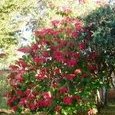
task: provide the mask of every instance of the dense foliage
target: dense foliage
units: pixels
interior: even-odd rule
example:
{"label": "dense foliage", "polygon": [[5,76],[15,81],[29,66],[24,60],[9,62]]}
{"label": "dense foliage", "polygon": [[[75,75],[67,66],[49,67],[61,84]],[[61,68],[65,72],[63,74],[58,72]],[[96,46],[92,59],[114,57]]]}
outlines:
{"label": "dense foliage", "polygon": [[[0,66],[2,66],[1,69],[4,68],[8,67],[9,64],[15,62],[13,61],[19,57],[15,55],[17,52],[15,50],[16,48],[26,41],[31,41],[27,36],[31,35],[29,34],[37,27],[41,28],[44,27],[49,26],[51,20],[60,19],[64,16],[68,16],[68,15],[72,17],[82,16],[82,17],[87,15],[90,12],[100,5],[95,3],[89,0],[85,0],[81,1],[77,0],[65,0],[67,1],[59,0],[34,0],[11,0],[1,0],[0,3],[0,47],[5,54],[6,54],[4,57],[0,58]],[[25,32],[26,34],[29,29],[30,33],[27,35],[25,35]],[[34,37],[32,36],[30,36],[30,37]]]}
{"label": "dense foliage", "polygon": [[96,10],[85,18],[86,25],[87,25],[91,24],[92,26],[91,30],[93,33],[92,37],[94,38],[91,40],[89,45],[90,45],[91,50],[95,50],[100,54],[100,58],[99,59],[96,63],[98,63],[98,67],[100,68],[98,73],[100,73],[100,76],[105,76],[105,79],[104,79],[107,84],[111,84],[111,82],[113,86],[111,75],[115,70],[115,39],[115,13],[114,15],[115,10],[115,6],[104,6],[106,7],[102,7]]}
{"label": "dense foliage", "polygon": [[[31,23],[30,16],[33,17],[38,14],[36,12],[37,8],[38,10],[37,5],[37,0],[5,0],[0,0],[0,56],[1,54],[2,53],[6,54],[5,55],[0,57],[0,69],[8,68],[9,64],[13,63],[15,59],[16,60],[18,58],[16,50],[18,46],[19,48],[20,42],[23,36],[21,32],[26,25],[28,25],[28,23]],[[20,33],[21,33],[20,38],[18,38]],[[37,19],[37,16],[36,17]]]}
{"label": "dense foliage", "polygon": [[[18,19],[20,15],[21,18],[21,16],[25,16],[25,17],[29,14],[27,13],[32,14],[31,12],[34,11],[35,7],[36,8],[35,4],[38,2],[36,1],[33,2],[32,0],[28,1],[29,0],[19,0],[21,1],[14,0],[10,1],[12,0],[1,0],[0,3],[0,48],[8,48],[10,45],[8,44],[12,44],[11,45],[16,43],[17,43],[16,35],[15,37],[16,32],[20,30],[20,27],[18,26],[22,25],[22,21],[17,21],[17,17]],[[26,23],[24,22],[28,20],[23,20],[23,23]]]}
{"label": "dense foliage", "polygon": [[28,108],[32,111],[45,111],[49,113],[47,114],[52,114],[56,112],[60,112],[62,114],[69,113],[73,114],[82,111],[87,111],[94,106],[93,95],[91,95],[95,93],[96,89],[100,87],[99,78],[94,74],[97,70],[97,66],[95,62],[98,56],[98,55],[95,51],[91,51],[87,54],[88,46],[87,45],[91,38],[92,34],[89,29],[85,28],[83,24],[80,20],[67,17],[67,18],[60,21],[56,20],[52,21],[52,28],[47,28],[40,30],[36,31],[35,33],[39,38],[38,42],[30,47],[25,48],[21,48],[18,50],[27,53],[23,58],[18,60],[15,65],[10,66],[12,72],[9,76],[9,82],[12,87],[12,91],[8,95],[8,105],[15,110],[20,111],[24,109],[24,108]]}
{"label": "dense foliage", "polygon": [[50,115],[57,113],[64,115],[76,114],[80,115],[83,112],[88,113],[93,113],[92,108],[95,108],[95,101],[96,91],[105,86],[109,86],[110,76],[110,72],[113,71],[114,63],[114,48],[115,44],[114,35],[114,18],[113,9],[107,6],[100,8],[90,15],[88,15],[84,20],[86,21],[81,20],[77,18],[73,18],[68,14],[69,12],[64,11],[64,17],[59,20],[55,20],[51,21],[50,27],[46,27],[35,31],[36,43],[31,44],[31,46],[21,48],[18,50],[26,54],[23,57],[16,61],[15,65],[10,66],[11,73],[8,77],[8,81],[11,87],[11,91],[7,92],[7,104],[15,111],[20,113],[26,109],[28,109],[33,114],[37,112],[45,112]]}

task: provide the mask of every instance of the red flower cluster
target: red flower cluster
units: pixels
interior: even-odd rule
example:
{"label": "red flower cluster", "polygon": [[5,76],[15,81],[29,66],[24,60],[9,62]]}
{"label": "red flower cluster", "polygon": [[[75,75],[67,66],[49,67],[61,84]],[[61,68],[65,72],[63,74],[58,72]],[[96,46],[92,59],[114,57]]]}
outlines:
{"label": "red flower cluster", "polygon": [[63,98],[63,100],[64,104],[69,105],[71,105],[73,101],[72,98],[73,97],[67,96]]}
{"label": "red flower cluster", "polygon": [[[60,21],[56,20],[52,22],[53,27],[51,28],[47,28],[40,30],[36,31],[35,34],[40,39],[35,43],[28,47],[20,48],[19,51],[21,51],[26,54],[23,58],[18,60],[15,64],[10,66],[11,72],[11,73],[8,78],[9,82],[12,87],[12,91],[7,95],[8,100],[7,102],[9,106],[15,110],[26,108],[30,109],[32,111],[45,111],[43,110],[52,111],[56,112],[54,111],[60,112],[64,104],[68,107],[73,106],[79,103],[80,99],[82,103],[83,98],[85,98],[86,92],[85,94],[85,88],[89,90],[88,88],[86,79],[93,74],[92,71],[94,71],[98,68],[92,64],[95,62],[92,60],[96,58],[96,56],[97,56],[95,52],[91,52],[87,55],[86,56],[86,52],[88,48],[88,41],[87,36],[89,32],[84,26],[83,28],[83,23],[79,20],[77,19],[67,18]],[[87,33],[83,40],[80,40],[79,37],[82,36],[82,33]],[[84,91],[84,92],[78,91],[80,90],[81,86]],[[89,97],[89,93],[87,93],[88,95]],[[87,61],[90,60],[90,62]]]}

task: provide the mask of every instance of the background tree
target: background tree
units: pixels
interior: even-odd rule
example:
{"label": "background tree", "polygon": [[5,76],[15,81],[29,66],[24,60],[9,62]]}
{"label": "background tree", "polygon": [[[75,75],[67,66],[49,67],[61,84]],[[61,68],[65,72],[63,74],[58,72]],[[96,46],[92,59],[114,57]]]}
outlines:
{"label": "background tree", "polygon": [[[15,47],[19,46],[20,41],[21,41],[18,36],[20,35],[19,33],[23,31],[23,29],[28,23],[29,22],[33,23],[34,21],[31,19],[37,19],[37,15],[36,14],[37,10],[37,6],[39,1],[35,0],[17,0],[1,0],[0,3],[0,47],[1,51],[5,53],[6,54],[4,58],[0,59],[1,63],[2,67],[4,66],[2,65],[8,65],[8,63],[11,63],[11,59],[13,61],[16,57],[16,51],[14,50],[18,49]],[[2,63],[3,61],[4,59],[5,64]],[[31,26],[30,29],[32,28]]]}
{"label": "background tree", "polygon": [[98,70],[96,74],[100,81],[103,86],[100,93],[101,94],[98,101],[99,107],[103,105],[107,105],[107,93],[108,88],[113,87],[115,87],[114,79],[115,71],[115,37],[115,16],[114,14],[115,10],[115,6],[110,6],[106,5],[108,6],[101,7],[93,12],[85,18],[86,25],[92,25],[88,28],[92,31],[93,34],[92,35],[93,40],[92,38],[89,44],[88,43],[89,47],[89,52],[97,52],[98,55],[100,55],[96,62],[98,66]]}
{"label": "background tree", "polygon": [[[50,20],[59,19],[60,19],[65,16],[76,17],[82,17],[86,15],[91,11],[93,10],[98,6],[100,6],[98,4],[89,0],[88,0],[83,3],[80,2],[75,0],[65,0],[67,1],[59,0],[61,1],[55,0],[56,1],[50,0],[26,0],[19,0],[21,1],[15,0],[1,0],[0,3],[0,48],[6,53],[6,57],[2,58],[1,63],[3,66],[3,60],[7,63],[6,66],[9,62],[10,64],[14,59],[16,56],[15,52],[16,53],[15,49],[18,49],[15,47],[19,46],[19,47],[23,45],[22,43],[28,43],[32,40],[29,39],[33,38],[34,40],[34,35],[33,37],[32,33],[38,26],[40,28],[48,26],[50,27]],[[11,60],[13,60],[12,61],[8,61]],[[11,51],[13,51],[14,49],[14,52]],[[28,34],[27,32],[28,30]]]}

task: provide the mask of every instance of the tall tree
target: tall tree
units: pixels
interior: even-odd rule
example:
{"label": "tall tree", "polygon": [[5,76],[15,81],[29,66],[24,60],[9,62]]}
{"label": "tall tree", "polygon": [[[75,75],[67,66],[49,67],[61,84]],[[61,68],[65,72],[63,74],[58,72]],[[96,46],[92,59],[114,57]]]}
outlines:
{"label": "tall tree", "polygon": [[[30,1],[26,0],[0,0],[0,50],[2,51],[3,49],[3,51],[6,55],[1,56],[0,61],[0,65],[4,65],[3,64],[2,62],[6,63],[10,60],[14,60],[13,56],[14,57],[16,57],[16,52],[15,50],[19,41],[16,33],[22,32],[21,31],[22,27],[23,27],[28,24],[28,23],[32,17],[36,17],[37,19],[36,15],[38,2],[37,0],[28,0]],[[2,52],[0,52],[1,55]],[[5,56],[5,58],[2,57]]]}

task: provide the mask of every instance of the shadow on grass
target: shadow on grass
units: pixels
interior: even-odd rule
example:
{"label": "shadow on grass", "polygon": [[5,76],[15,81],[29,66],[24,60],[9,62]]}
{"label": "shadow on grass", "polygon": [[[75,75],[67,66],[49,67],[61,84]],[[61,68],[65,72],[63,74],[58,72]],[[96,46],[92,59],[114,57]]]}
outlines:
{"label": "shadow on grass", "polygon": [[100,114],[97,115],[115,115],[115,100],[111,100],[113,101],[109,101],[111,102],[107,105],[109,106],[107,106],[103,109],[102,109]]}

